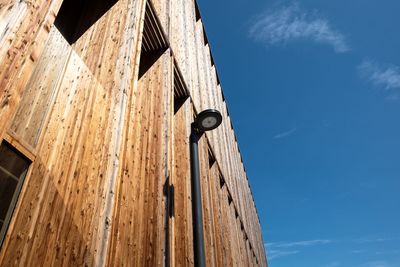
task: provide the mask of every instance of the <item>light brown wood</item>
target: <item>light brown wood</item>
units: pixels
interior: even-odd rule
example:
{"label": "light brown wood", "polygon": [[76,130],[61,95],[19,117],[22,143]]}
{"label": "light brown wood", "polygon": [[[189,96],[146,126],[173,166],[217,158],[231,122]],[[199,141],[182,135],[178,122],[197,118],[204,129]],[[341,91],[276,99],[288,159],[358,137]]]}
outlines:
{"label": "light brown wood", "polygon": [[[199,142],[203,215],[207,266],[267,266],[260,224],[235,134],[210,47],[207,41],[202,20],[194,1],[174,0],[118,0],[71,45],[53,23],[63,0],[43,1],[27,1],[3,1],[0,5],[0,140],[4,139],[29,158],[32,162],[0,252],[0,266],[194,266],[189,141],[190,127],[194,114],[209,107],[219,109],[223,116],[223,124],[213,131],[205,133]],[[179,84],[179,97],[189,97],[174,114],[174,84]],[[157,58],[140,75],[150,54]],[[82,21],[91,19],[89,12],[82,17]],[[210,154],[215,160],[210,166]]]}
{"label": "light brown wood", "polygon": [[10,132],[8,132],[4,134],[4,140],[8,142],[10,144],[17,150],[19,151],[31,161],[34,161],[35,157],[35,153],[32,150],[28,145],[23,143],[23,141],[16,137]]}
{"label": "light brown wood", "polygon": [[56,14],[61,4],[61,0],[53,1],[23,1],[9,0],[0,4],[0,67],[0,137],[1,139],[7,129],[19,101],[22,91],[26,84],[36,63],[37,59],[41,52]]}

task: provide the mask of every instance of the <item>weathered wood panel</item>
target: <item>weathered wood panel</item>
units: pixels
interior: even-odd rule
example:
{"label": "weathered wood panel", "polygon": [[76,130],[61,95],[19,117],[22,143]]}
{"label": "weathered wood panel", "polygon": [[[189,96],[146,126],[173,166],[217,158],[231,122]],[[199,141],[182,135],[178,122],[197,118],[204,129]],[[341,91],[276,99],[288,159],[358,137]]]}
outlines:
{"label": "weathered wood panel", "polygon": [[40,0],[38,1],[25,1],[10,0],[0,3],[0,102],[0,138],[2,138],[8,127],[19,101],[22,91],[28,80],[47,39],[48,33],[54,20],[56,14],[61,4],[61,0],[49,1]]}
{"label": "weathered wood panel", "polygon": [[[26,183],[6,239],[0,254],[0,265],[9,266],[17,265],[44,266],[74,266],[81,265],[102,266],[107,256],[108,238],[118,169],[119,155],[127,96],[132,89],[138,38],[137,23],[143,2],[135,1],[121,0],[106,14],[95,23],[72,47],[65,69],[59,71],[62,78],[50,113],[48,122],[39,139],[37,155],[31,167],[32,172]],[[40,80],[31,88],[39,90],[52,84],[53,75],[38,76]],[[50,52],[59,49],[65,49],[65,44],[58,42],[57,38],[50,38],[45,50]],[[26,114],[34,114],[36,108],[45,108],[49,101],[44,101],[29,110],[25,106],[30,105],[30,101],[23,101],[20,110],[27,110]],[[31,136],[23,131],[17,131],[22,140],[29,142]],[[41,95],[41,93],[27,90],[27,94]],[[44,61],[53,59],[44,53]],[[21,125],[29,124],[29,120],[23,119]]]}
{"label": "weathered wood panel", "polygon": [[212,263],[213,262],[212,257],[213,252],[212,247],[211,234],[212,236],[212,230],[210,226],[209,217],[210,204],[207,197],[208,192],[208,183],[209,161],[209,157],[207,140],[205,138],[201,138],[199,142],[199,159],[201,163],[200,166],[200,179],[202,199],[202,207],[204,239],[205,244],[206,258],[206,266],[213,266]]}
{"label": "weathered wood panel", "polygon": [[[261,232],[256,211],[255,211],[253,199],[248,184],[242,161],[235,136],[225,102],[223,98],[216,71],[210,52],[209,45],[205,42],[202,21],[196,19],[193,1],[170,0],[170,24],[169,35],[171,47],[174,53],[174,56],[181,70],[184,79],[190,91],[193,104],[195,110],[200,111],[207,108],[217,108],[223,112],[224,120],[223,125],[216,130],[206,134],[212,148],[215,152],[222,177],[226,180],[228,190],[227,192],[233,200],[232,208],[238,213],[242,225],[240,229],[249,240],[249,244],[250,254],[253,255],[253,250],[257,257],[258,264],[266,265],[262,240],[256,236],[261,236]],[[204,209],[208,213],[208,204],[205,204]],[[202,160],[201,165],[207,164],[207,160]],[[212,242],[208,239],[208,246],[212,246]],[[207,262],[211,263],[212,259],[207,257]],[[157,4],[160,5],[159,1],[153,1]],[[208,220],[206,213],[205,220]],[[210,232],[205,234],[209,236]],[[234,236],[234,232],[230,235]]]}
{"label": "weathered wood panel", "polygon": [[169,112],[168,97],[171,86],[171,68],[169,50],[140,78],[135,96],[135,101],[131,104],[127,130],[127,137],[122,157],[123,172],[118,187],[118,198],[115,209],[113,224],[113,232],[110,257],[108,262],[112,266],[163,266],[166,240],[165,234],[166,198],[163,189],[168,184],[167,175],[168,158],[167,153],[167,136]]}
{"label": "weathered wood panel", "polygon": [[170,35],[170,44],[179,67],[190,92],[192,91],[192,68],[194,68],[195,56],[195,20],[194,3],[193,1],[179,0],[170,0],[170,24],[171,22],[169,37]]}
{"label": "weathered wood panel", "polygon": [[154,8],[158,18],[165,33],[167,38],[169,37],[170,27],[170,4],[171,6],[170,0],[150,0]]}
{"label": "weathered wood panel", "polygon": [[171,266],[194,266],[193,245],[192,210],[191,197],[190,162],[189,147],[190,125],[190,121],[192,117],[193,119],[191,102],[187,100],[174,116],[173,123],[173,156],[173,164],[171,182],[174,187],[175,194],[174,197],[174,213],[172,219],[172,249]]}
{"label": "weathered wood panel", "polygon": [[[0,139],[6,129],[32,154],[33,162],[6,238],[0,252],[0,265],[67,266],[85,265],[96,266],[158,266],[166,264],[173,266],[190,266],[194,265],[193,252],[191,190],[189,164],[189,135],[193,114],[207,108],[217,108],[224,115],[223,123],[218,129],[204,134],[199,144],[201,165],[206,258],[208,266],[267,266],[259,221],[237,142],[209,46],[206,41],[203,24],[196,11],[194,1],[173,0],[167,1],[151,0],[171,46],[138,81],[138,75],[145,0],[120,0],[85,31],[71,47],[56,29],[50,27],[61,1],[31,3],[10,1],[0,4],[0,62],[4,63],[0,69]],[[173,115],[173,67],[175,61],[191,96],[177,112]],[[170,207],[172,186],[175,192],[173,213]],[[209,150],[217,161],[209,166]]]}
{"label": "weathered wood panel", "polygon": [[52,27],[47,43],[29,80],[24,91],[19,105],[13,121],[10,127],[10,131],[17,137],[22,140],[33,149],[36,149],[37,143],[47,115],[51,107],[55,96],[59,87],[59,83],[63,76],[63,72],[72,50],[70,46],[56,28]]}

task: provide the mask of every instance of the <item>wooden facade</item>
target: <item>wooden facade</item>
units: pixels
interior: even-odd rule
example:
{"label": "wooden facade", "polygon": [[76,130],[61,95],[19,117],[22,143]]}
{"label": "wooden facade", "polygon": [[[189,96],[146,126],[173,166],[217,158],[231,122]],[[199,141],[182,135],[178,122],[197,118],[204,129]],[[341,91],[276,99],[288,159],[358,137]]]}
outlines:
{"label": "wooden facade", "polygon": [[193,252],[189,143],[190,125],[197,113],[208,108],[218,109],[223,115],[223,124],[214,131],[208,132],[199,140],[204,232],[207,266],[267,266],[260,224],[217,72],[196,2],[184,0],[5,0],[0,2],[0,141],[13,147],[31,162],[13,210],[0,250],[0,266],[190,266],[194,265]]}

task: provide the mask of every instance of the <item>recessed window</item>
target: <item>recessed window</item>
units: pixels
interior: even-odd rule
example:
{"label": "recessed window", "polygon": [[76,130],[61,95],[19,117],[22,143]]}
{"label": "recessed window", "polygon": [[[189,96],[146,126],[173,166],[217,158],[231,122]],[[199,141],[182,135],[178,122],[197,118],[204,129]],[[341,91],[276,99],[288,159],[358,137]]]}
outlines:
{"label": "recessed window", "polygon": [[6,142],[3,142],[0,147],[0,244],[2,244],[5,235],[21,188],[28,169],[31,162],[19,152]]}
{"label": "recessed window", "polygon": [[200,20],[201,18],[199,7],[197,1],[193,1],[195,2],[195,13],[196,21]]}
{"label": "recessed window", "polygon": [[143,28],[142,43],[140,59],[139,70],[139,79],[145,74],[162,55],[168,48],[169,46],[168,42],[159,20],[150,1],[147,1],[146,6],[145,12],[145,16]]}
{"label": "recessed window", "polygon": [[220,183],[220,188],[224,188],[222,187],[225,185],[225,181],[221,174],[220,175],[219,179]]}
{"label": "recessed window", "polygon": [[211,168],[216,161],[212,151],[210,147],[208,149],[209,168],[211,169]]}
{"label": "recessed window", "polygon": [[178,68],[176,64],[174,64],[174,114],[176,114],[180,108],[185,102],[189,97],[189,93],[181,73]]}
{"label": "recessed window", "polygon": [[71,44],[75,43],[89,28],[111,8],[119,0],[64,0],[62,5],[55,20],[54,24],[67,41]]}

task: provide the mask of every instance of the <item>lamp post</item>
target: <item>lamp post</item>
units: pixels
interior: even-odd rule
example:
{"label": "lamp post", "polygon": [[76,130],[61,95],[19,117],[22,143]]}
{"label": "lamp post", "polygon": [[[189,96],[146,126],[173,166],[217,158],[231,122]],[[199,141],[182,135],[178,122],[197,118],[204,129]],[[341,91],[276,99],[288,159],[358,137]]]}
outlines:
{"label": "lamp post", "polygon": [[198,149],[198,142],[204,132],[212,130],[218,127],[222,121],[222,116],[219,111],[212,109],[207,109],[198,114],[198,115],[191,125],[190,146],[191,172],[192,198],[192,208],[193,228],[194,250],[194,255],[195,267],[205,267],[205,260],[204,239],[203,230],[202,207],[201,193],[200,172],[200,167]]}

